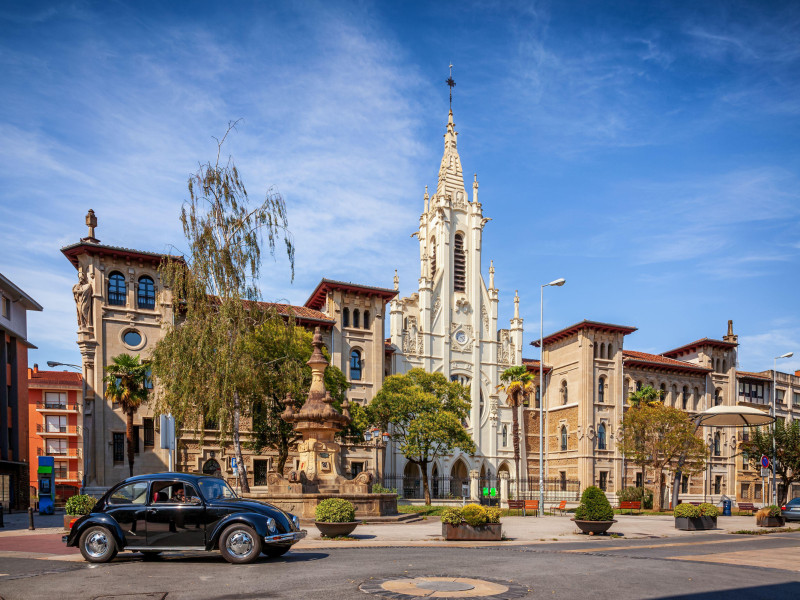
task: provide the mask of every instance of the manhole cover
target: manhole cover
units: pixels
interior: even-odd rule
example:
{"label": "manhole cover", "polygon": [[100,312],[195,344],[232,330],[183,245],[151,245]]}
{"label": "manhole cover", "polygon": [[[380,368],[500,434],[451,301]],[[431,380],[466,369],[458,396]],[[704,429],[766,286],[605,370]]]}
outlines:
{"label": "manhole cover", "polygon": [[404,600],[427,598],[485,598],[493,600],[509,600],[523,597],[529,593],[529,589],[513,582],[486,578],[481,579],[449,576],[424,576],[418,577],[402,576],[364,582],[358,587],[364,592],[393,599]]}

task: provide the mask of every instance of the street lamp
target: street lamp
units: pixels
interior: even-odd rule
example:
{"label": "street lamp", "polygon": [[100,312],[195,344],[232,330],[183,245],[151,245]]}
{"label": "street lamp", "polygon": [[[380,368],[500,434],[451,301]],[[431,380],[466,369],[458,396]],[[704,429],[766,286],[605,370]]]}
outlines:
{"label": "street lamp", "polygon": [[58,366],[65,366],[74,368],[80,371],[83,368],[78,365],[53,361],[47,361],[47,366],[51,368]]}
{"label": "street lamp", "polygon": [[772,397],[772,414],[773,418],[772,429],[772,442],[773,446],[772,457],[772,504],[777,504],[776,475],[776,451],[775,428],[775,420],[777,419],[776,408],[776,370],[777,360],[793,357],[793,352],[788,352],[780,356],[774,358],[773,368]]}
{"label": "street lamp", "polygon": [[[543,470],[543,442],[544,432],[543,417],[544,405],[543,380],[543,363],[544,359],[543,336],[543,292],[545,287],[562,287],[565,283],[565,278],[559,278],[547,284],[542,285],[540,291],[540,368],[539,391],[539,420],[540,422],[539,435],[539,510],[538,515],[543,515],[544,509]],[[517,475],[519,482],[519,472]]]}

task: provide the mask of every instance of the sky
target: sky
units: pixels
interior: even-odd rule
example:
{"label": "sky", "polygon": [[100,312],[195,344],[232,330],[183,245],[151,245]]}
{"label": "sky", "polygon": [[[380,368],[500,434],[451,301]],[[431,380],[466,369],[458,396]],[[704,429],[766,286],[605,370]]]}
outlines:
{"label": "sky", "polygon": [[419,274],[417,229],[425,185],[435,188],[448,110],[447,66],[453,63],[453,109],[465,177],[477,172],[484,215],[493,219],[484,229],[483,274],[494,259],[502,322],[512,317],[514,290],[519,290],[525,330],[525,357],[537,357],[540,285],[564,276],[566,286],[545,289],[544,333],[587,319],[638,327],[625,341],[625,348],[660,353],[702,337],[722,338],[730,318],[739,337],[739,367],[750,372],[772,368],[773,357],[794,350],[795,357],[779,362],[780,371],[800,370],[800,5],[792,2],[641,2],[637,1],[469,2],[106,2],[3,2],[0,11],[0,271],[37,300],[45,311],[29,314],[30,363],[80,362],[71,287],[78,277],[59,249],[85,236],[84,214],[94,208],[101,243],[158,252],[187,249],[178,218],[191,174],[216,155],[216,141],[231,121],[240,120],[226,143],[254,202],[275,191],[284,197],[297,253],[294,281],[285,256],[265,257],[260,282],[264,300],[302,304],[322,277],[388,287],[397,268],[403,296],[414,292]]}

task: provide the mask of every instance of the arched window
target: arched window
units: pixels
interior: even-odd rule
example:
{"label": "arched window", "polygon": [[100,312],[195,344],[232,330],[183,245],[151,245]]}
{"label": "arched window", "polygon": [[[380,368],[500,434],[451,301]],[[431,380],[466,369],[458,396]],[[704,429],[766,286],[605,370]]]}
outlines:
{"label": "arched window", "polygon": [[561,394],[562,405],[566,405],[568,402],[568,386],[566,380],[563,380],[561,384],[560,394]]}
{"label": "arched window", "polygon": [[597,431],[597,448],[600,450],[607,450],[606,439],[606,430],[604,424],[599,424]]}
{"label": "arched window", "polygon": [[614,358],[614,354],[612,345],[610,342],[607,347],[607,357],[608,359],[612,359]]}
{"label": "arched window", "polygon": [[362,372],[362,364],[361,353],[357,350],[352,350],[350,357],[350,380],[361,380]]}
{"label": "arched window", "polygon": [[667,394],[667,390],[666,385],[667,384],[663,383],[660,385],[661,397],[662,401],[666,404]]}
{"label": "arched window", "polygon": [[640,391],[642,388],[642,383],[641,381],[637,381],[636,384],[636,391]]}
{"label": "arched window", "polygon": [[604,358],[606,357],[605,352],[605,343],[601,343],[599,355],[600,358]]}
{"label": "arched window", "polygon": [[364,329],[369,329],[370,323],[370,312],[366,310],[365,309],[363,316],[363,325]]}
{"label": "arched window", "polygon": [[599,356],[599,347],[597,343],[595,343],[594,346],[593,352],[593,356],[594,358],[598,358]]}
{"label": "arched window", "polygon": [[724,358],[722,361],[722,371],[724,374],[727,370],[727,362]]}
{"label": "arched window", "polygon": [[603,403],[604,401],[605,379],[604,376],[599,378],[598,389],[598,393],[597,400],[599,403]]}
{"label": "arched window", "polygon": [[695,410],[699,410],[700,406],[699,405],[699,390],[696,386],[694,389],[693,398],[692,409]]}
{"label": "arched window", "polygon": [[435,237],[432,237],[430,242],[431,262],[431,278],[435,278],[437,267],[437,249],[435,241]]}
{"label": "arched window", "polygon": [[138,308],[151,309],[155,309],[155,293],[154,282],[152,278],[148,276],[141,276],[138,281],[137,302]]}
{"label": "arched window", "polygon": [[465,292],[466,278],[466,258],[464,250],[463,237],[461,233],[456,233],[454,241],[454,291],[461,292]]}
{"label": "arched window", "polygon": [[342,312],[342,326],[345,327],[349,327],[350,325],[350,312],[349,308],[344,308]]}
{"label": "arched window", "polygon": [[689,391],[688,386],[683,386],[682,395],[682,407],[683,411],[688,409]]}
{"label": "arched window", "polygon": [[722,404],[723,400],[722,396],[722,392],[720,388],[715,389],[714,403],[716,407]]}
{"label": "arched window", "polygon": [[502,428],[502,445],[503,447],[507,447],[508,443],[508,429],[507,425],[504,424]]}
{"label": "arched window", "polygon": [[353,325],[354,329],[359,327],[360,317],[360,313],[358,309],[353,310]]}
{"label": "arched window", "polygon": [[717,457],[721,456],[721,437],[719,432],[717,432],[714,436],[714,456]]}
{"label": "arched window", "polygon": [[108,284],[108,304],[113,305],[124,306],[126,303],[126,284],[124,276],[118,272],[114,272],[110,274]]}
{"label": "arched window", "polygon": [[560,439],[561,443],[560,446],[562,451],[567,449],[567,427],[564,425],[562,425],[560,434],[561,440]]}

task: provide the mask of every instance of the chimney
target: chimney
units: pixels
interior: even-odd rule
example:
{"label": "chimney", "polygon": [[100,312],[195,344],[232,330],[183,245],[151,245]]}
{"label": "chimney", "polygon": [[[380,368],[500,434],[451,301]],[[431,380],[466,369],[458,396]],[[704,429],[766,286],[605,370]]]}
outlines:
{"label": "chimney", "polygon": [[724,341],[734,343],[738,343],[738,336],[733,334],[733,321],[728,319],[728,328],[727,335],[723,336]]}
{"label": "chimney", "polygon": [[30,380],[32,377],[32,370],[29,366],[27,370],[28,374],[28,379]]}
{"label": "chimney", "polygon": [[38,364],[36,362],[34,365],[33,372],[34,374],[38,374],[39,372]]}
{"label": "chimney", "polygon": [[795,376],[800,377],[800,370],[796,370],[795,372]]}

